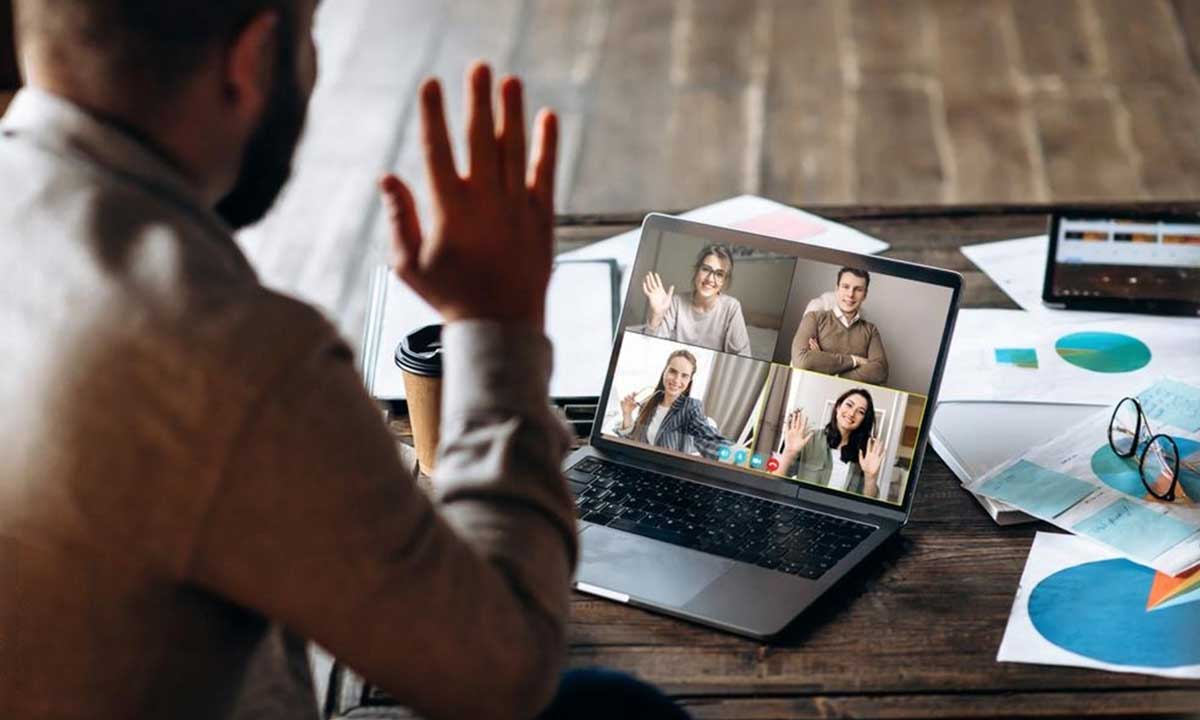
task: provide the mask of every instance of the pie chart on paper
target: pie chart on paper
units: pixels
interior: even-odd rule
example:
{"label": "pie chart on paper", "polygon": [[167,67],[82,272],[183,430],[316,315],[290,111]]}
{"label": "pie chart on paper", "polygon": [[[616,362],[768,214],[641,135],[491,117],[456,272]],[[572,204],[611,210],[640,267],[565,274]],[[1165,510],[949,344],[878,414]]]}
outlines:
{"label": "pie chart on paper", "polygon": [[[1142,481],[1137,457],[1123,458],[1116,455],[1107,443],[1096,449],[1090,459],[1090,467],[1097,477],[1108,486],[1125,494],[1135,497],[1145,497],[1147,493]],[[1187,489],[1200,487],[1200,479],[1195,470],[1185,465],[1181,469],[1180,479],[1183,491],[1188,497],[1177,496],[1177,502],[1190,503],[1194,504],[1198,500]],[[1200,460],[1200,442],[1184,437],[1174,436],[1182,460],[1193,462]]]}
{"label": "pie chart on paper", "polygon": [[1200,596],[1193,579],[1163,593],[1155,587],[1163,582],[1153,570],[1120,558],[1081,564],[1059,571],[1041,581],[1034,589],[1028,601],[1029,616],[1037,632],[1054,645],[1087,658],[1111,664],[1160,668],[1170,668],[1200,664]]}
{"label": "pie chart on paper", "polygon": [[1152,356],[1149,347],[1139,339],[1125,334],[1109,332],[1078,332],[1061,337],[1055,344],[1056,353],[1068,363],[1090,371],[1104,373],[1120,373],[1136,371],[1148,365]]}

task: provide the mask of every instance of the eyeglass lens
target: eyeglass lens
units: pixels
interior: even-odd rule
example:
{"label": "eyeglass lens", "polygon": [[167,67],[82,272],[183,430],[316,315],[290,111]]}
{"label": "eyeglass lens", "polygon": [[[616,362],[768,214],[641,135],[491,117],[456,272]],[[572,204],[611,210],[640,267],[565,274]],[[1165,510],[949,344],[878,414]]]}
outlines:
{"label": "eyeglass lens", "polygon": [[701,273],[712,276],[714,278],[719,281],[723,281],[726,277],[726,271],[722,269],[714,268],[706,264],[701,264],[699,269]]}
{"label": "eyeglass lens", "polygon": [[1114,453],[1120,457],[1132,457],[1138,449],[1138,443],[1142,428],[1142,415],[1140,406],[1134,399],[1127,397],[1118,404],[1110,421],[1109,434],[1109,441]]}
{"label": "eyeglass lens", "polygon": [[1179,451],[1175,440],[1167,435],[1159,434],[1152,437],[1141,452],[1139,467],[1143,484],[1154,497],[1165,500],[1174,500],[1176,487],[1180,472]]}

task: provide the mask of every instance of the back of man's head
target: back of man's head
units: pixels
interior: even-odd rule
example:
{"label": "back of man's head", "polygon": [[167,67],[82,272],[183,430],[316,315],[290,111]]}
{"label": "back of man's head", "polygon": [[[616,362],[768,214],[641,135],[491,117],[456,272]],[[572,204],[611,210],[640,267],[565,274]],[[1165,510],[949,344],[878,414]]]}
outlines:
{"label": "back of man's head", "polygon": [[170,97],[174,89],[185,83],[212,54],[228,45],[247,22],[263,11],[278,10],[286,22],[292,19],[296,0],[16,0],[17,39],[25,62],[35,62],[56,74],[67,74],[100,85],[103,91],[148,94],[161,98]]}

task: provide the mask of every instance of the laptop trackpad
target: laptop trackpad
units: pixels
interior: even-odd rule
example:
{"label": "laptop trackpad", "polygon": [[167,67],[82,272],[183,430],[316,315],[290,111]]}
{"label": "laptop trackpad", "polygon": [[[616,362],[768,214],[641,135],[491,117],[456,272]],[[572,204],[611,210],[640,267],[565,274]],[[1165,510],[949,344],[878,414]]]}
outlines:
{"label": "laptop trackpad", "polygon": [[677,607],[681,607],[734,565],[731,561],[600,526],[589,526],[581,533],[582,559],[577,576],[577,581],[626,594],[634,598]]}

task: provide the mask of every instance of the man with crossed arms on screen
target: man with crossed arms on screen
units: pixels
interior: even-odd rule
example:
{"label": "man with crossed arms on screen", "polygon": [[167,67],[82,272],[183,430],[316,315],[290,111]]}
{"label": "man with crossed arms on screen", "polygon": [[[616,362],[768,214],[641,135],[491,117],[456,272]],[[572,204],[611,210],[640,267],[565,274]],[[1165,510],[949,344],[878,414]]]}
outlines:
{"label": "man with crossed arms on screen", "polygon": [[798,368],[873,384],[885,384],[888,376],[888,362],[878,327],[862,318],[862,307],[866,299],[871,278],[867,271],[843,266],[838,272],[834,306],[830,309],[819,309],[806,312],[793,339],[791,365]]}

